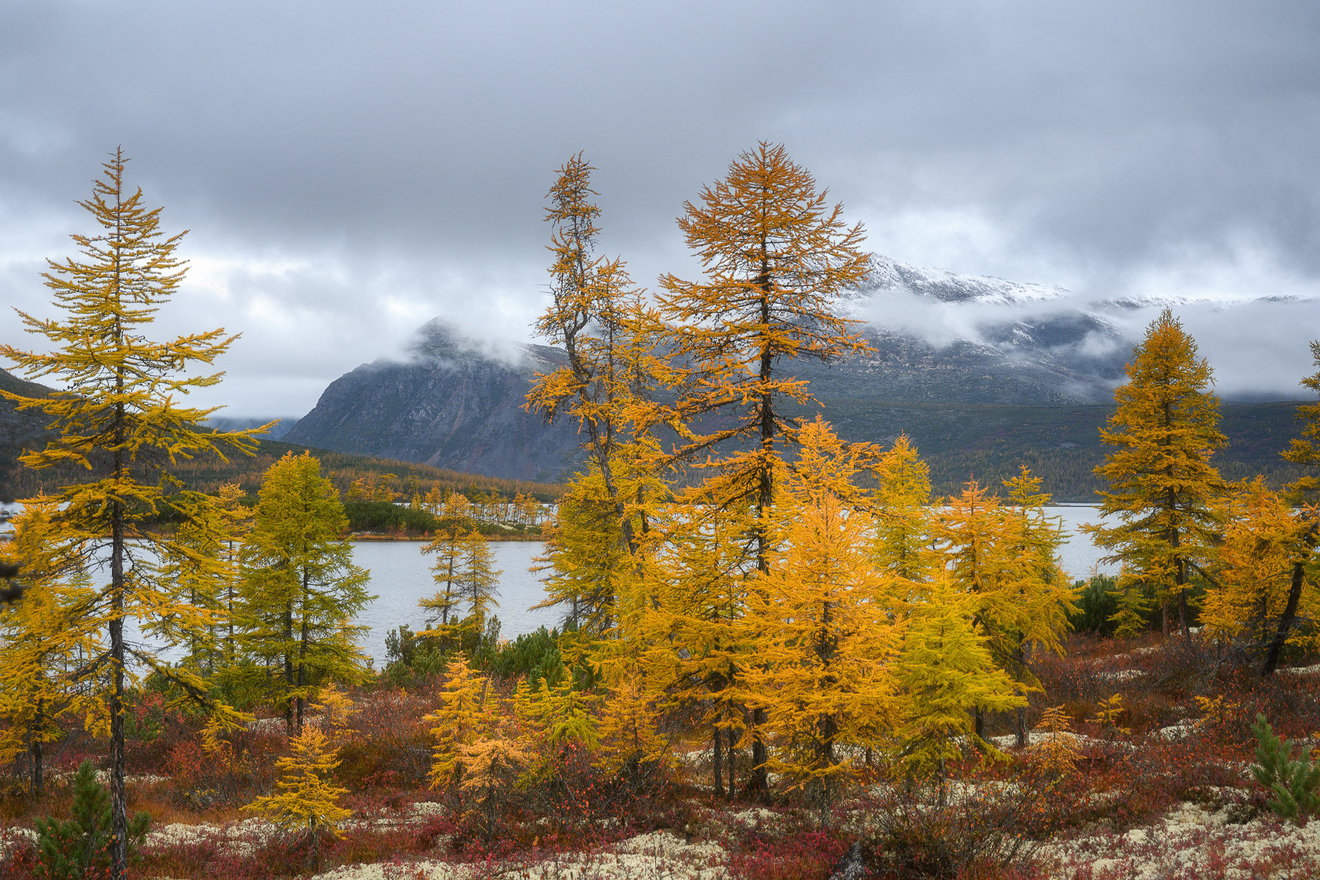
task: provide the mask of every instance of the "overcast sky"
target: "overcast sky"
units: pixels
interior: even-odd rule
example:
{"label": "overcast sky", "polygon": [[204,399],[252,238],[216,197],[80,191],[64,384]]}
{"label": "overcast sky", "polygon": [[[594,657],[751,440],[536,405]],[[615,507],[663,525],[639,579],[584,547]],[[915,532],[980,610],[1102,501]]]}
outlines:
{"label": "overcast sky", "polygon": [[[1066,287],[1081,299],[1163,295],[1221,299],[1320,295],[1320,4],[1306,0],[1067,0],[907,0],[700,2],[400,2],[8,0],[0,6],[0,303],[48,314],[43,260],[73,255],[68,233],[93,231],[79,207],[108,152],[121,144],[132,158],[128,177],[162,213],[166,230],[191,229],[180,252],[192,262],[186,292],[161,321],[164,334],[223,327],[243,335],[221,363],[228,379],[200,402],[227,404],[227,415],[301,416],[343,371],[395,352],[425,319],[442,314],[475,332],[524,339],[546,296],[545,196],[558,166],[580,149],[597,168],[603,251],[626,258],[639,284],[692,267],[674,223],[683,203],[759,140],[781,142],[868,230],[868,248],[906,263]],[[1267,387],[1291,394],[1311,365],[1306,340],[1320,336],[1320,303],[1305,306],[1191,307],[1184,319],[1226,387]],[[2,308],[0,338],[23,347],[42,347]]]}

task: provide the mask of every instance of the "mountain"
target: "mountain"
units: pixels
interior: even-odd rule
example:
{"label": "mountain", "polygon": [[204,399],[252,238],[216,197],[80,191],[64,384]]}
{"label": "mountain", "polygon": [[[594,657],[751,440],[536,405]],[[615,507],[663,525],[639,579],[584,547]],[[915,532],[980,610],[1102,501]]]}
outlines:
{"label": "mountain", "polygon": [[[17,466],[17,457],[26,450],[43,446],[48,418],[41,413],[32,411],[19,411],[14,403],[0,395],[0,502],[12,500],[12,472]],[[38,384],[22,380],[0,368],[0,389],[28,397],[46,397],[52,390]]]}
{"label": "mountain", "polygon": [[[1112,408],[1112,395],[1136,340],[1125,328],[1145,324],[1135,312],[1158,303],[1112,300],[1080,304],[1063,288],[923,269],[875,255],[869,282],[844,296],[841,306],[873,349],[827,364],[804,360],[786,366],[810,384],[828,417],[845,438],[886,443],[906,432],[929,461],[938,492],[949,492],[971,477],[993,485],[1025,463],[1047,479],[1047,488],[1063,499],[1088,500],[1098,486],[1091,471],[1104,455],[1097,432]],[[514,479],[558,479],[568,474],[577,458],[577,437],[571,424],[547,425],[521,408],[534,373],[561,364],[560,352],[538,345],[508,344],[498,348],[473,340],[438,318],[423,327],[409,359],[363,365],[330,384],[315,408],[290,431],[286,440],[348,453],[377,456]],[[1280,481],[1291,475],[1276,456],[1293,432],[1293,403],[1226,403],[1223,418],[1233,446],[1220,462],[1229,477],[1265,473]]]}
{"label": "mountain", "polygon": [[[1024,463],[1046,478],[1046,488],[1065,500],[1089,500],[1097,485],[1091,471],[1104,455],[1096,432],[1112,408],[1112,396],[1147,311],[1162,303],[1119,299],[1082,302],[1062,288],[918,268],[876,255],[870,281],[842,298],[841,306],[874,350],[826,364],[803,360],[786,366],[810,383],[826,414],[844,438],[887,443],[906,432],[931,465],[938,493],[948,493],[970,477],[992,485]],[[329,384],[314,409],[294,424],[280,424],[286,442],[348,454],[424,464],[456,471],[520,480],[557,481],[570,474],[579,458],[576,426],[563,422],[550,425],[521,407],[535,375],[560,366],[563,354],[546,346],[479,341],[438,318],[421,327],[410,351],[401,359],[364,364]],[[1280,481],[1290,475],[1277,456],[1294,432],[1293,403],[1226,402],[1223,422],[1232,444],[1220,463],[1228,477],[1265,473]],[[22,440],[41,434],[40,416],[17,413],[0,400],[0,463],[11,460]],[[0,382],[36,389],[0,371]]]}
{"label": "mountain", "polygon": [[348,453],[423,463],[452,470],[517,479],[562,480],[569,472],[579,443],[573,425],[563,422],[547,426],[542,418],[521,408],[536,372],[551,371],[562,362],[558,351],[544,346],[512,344],[496,348],[466,336],[438,318],[421,328],[407,361],[364,364],[331,383],[316,404],[287,434],[284,441]]}

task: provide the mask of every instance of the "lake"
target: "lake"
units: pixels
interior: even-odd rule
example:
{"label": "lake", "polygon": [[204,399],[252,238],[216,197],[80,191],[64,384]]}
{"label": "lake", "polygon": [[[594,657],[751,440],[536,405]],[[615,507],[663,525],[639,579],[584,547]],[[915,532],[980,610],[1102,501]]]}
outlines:
{"label": "lake", "polygon": [[[417,603],[437,590],[429,570],[434,558],[421,554],[422,542],[369,541],[353,543],[354,561],[371,572],[369,591],[379,597],[366,607],[356,622],[370,627],[362,645],[379,667],[385,663],[385,634],[405,623],[415,630],[422,628],[423,614]],[[529,570],[534,557],[542,552],[542,542],[490,542],[495,568],[500,571],[497,615],[501,622],[501,637],[511,639],[543,625],[551,629],[559,623],[560,609],[530,609],[545,598],[541,579]],[[1099,561],[1102,554],[1080,530],[1080,525],[1098,519],[1096,506],[1051,506],[1046,513],[1060,521],[1069,539],[1059,550],[1062,566],[1072,579],[1083,579],[1095,573],[1114,572],[1117,566],[1103,566]]]}
{"label": "lake", "polygon": [[[363,639],[363,647],[379,668],[385,661],[385,635],[402,624],[407,624],[415,631],[423,628],[424,614],[418,603],[437,591],[431,572],[434,557],[421,554],[426,542],[402,541],[353,542],[354,563],[369,570],[371,577],[366,589],[378,597],[363,610],[356,622],[371,628]],[[542,552],[543,543],[534,541],[493,541],[488,544],[492,552],[493,566],[500,574],[495,613],[501,621],[501,636],[508,639],[534,631],[540,626],[555,627],[559,620],[559,609],[530,610],[546,597],[540,578],[529,570],[535,556]]]}

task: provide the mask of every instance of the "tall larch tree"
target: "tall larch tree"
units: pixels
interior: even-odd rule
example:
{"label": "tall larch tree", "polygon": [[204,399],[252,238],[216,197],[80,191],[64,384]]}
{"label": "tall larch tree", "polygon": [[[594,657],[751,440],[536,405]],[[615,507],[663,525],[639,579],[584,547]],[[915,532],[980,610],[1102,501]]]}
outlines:
{"label": "tall larch tree", "polygon": [[260,488],[252,526],[243,550],[244,578],[240,619],[243,650],[263,678],[264,690],[284,712],[290,738],[301,732],[306,704],[320,685],[338,681],[354,682],[365,675],[366,661],[354,638],[363,628],[350,622],[372,597],[365,588],[369,574],[352,562],[352,548],[343,537],[348,525],[337,490],[320,472],[320,463],[309,454],[287,454],[267,470]]}
{"label": "tall larch tree", "polygon": [[[676,456],[712,470],[710,476],[685,499],[692,504],[751,508],[746,564],[767,574],[771,550],[768,532],[776,468],[796,436],[799,423],[785,409],[814,402],[806,383],[785,370],[797,357],[826,361],[865,347],[852,322],[837,314],[836,295],[867,277],[869,262],[861,225],[846,226],[841,204],[831,204],[808,170],[793,162],[783,146],[763,142],[733,160],[725,177],[702,190],[695,202],[686,202],[678,223],[687,244],[699,260],[705,277],[691,282],[669,273],[661,277],[660,315],[673,331],[672,353],[682,372]],[[753,742],[754,789],[765,790],[764,746],[759,740]]]}
{"label": "tall larch tree", "polygon": [[52,352],[31,352],[0,344],[0,355],[11,360],[31,379],[53,379],[58,391],[50,397],[28,398],[3,392],[22,409],[38,410],[48,417],[52,435],[44,449],[25,454],[20,461],[29,468],[69,465],[87,470],[87,479],[61,488],[59,524],[68,534],[84,537],[105,562],[107,574],[79,625],[105,628],[106,648],[97,661],[110,681],[108,704],[110,735],[109,782],[113,831],[111,877],[120,880],[126,873],[128,821],[124,780],[124,697],[131,671],[130,658],[153,667],[153,658],[126,643],[125,626],[130,619],[145,624],[166,614],[204,629],[205,620],[192,607],[178,604],[152,558],[168,557],[170,550],[145,524],[164,510],[186,508],[170,467],[183,459],[252,449],[254,432],[214,432],[200,427],[213,410],[186,406],[188,392],[218,383],[221,374],[205,372],[234,340],[220,328],[157,342],[146,334],[157,313],[181,291],[187,264],[175,255],[184,233],[168,235],[160,229],[160,209],[147,208],[141,190],[125,186],[126,157],[119,148],[108,159],[89,199],[78,203],[92,216],[97,232],[72,235],[80,256],[50,263],[44,277],[62,317],[49,318],[18,312],[27,330],[52,344]]}
{"label": "tall larch tree", "polygon": [[[1004,573],[1007,581],[1003,603],[992,611],[992,628],[1000,634],[997,650],[1007,658],[1002,667],[1017,681],[1028,688],[1039,689],[1039,682],[1029,666],[1032,651],[1045,650],[1060,654],[1064,651],[1063,639],[1070,630],[1069,614],[1076,610],[1077,593],[1059,563],[1059,549],[1065,537],[1060,523],[1049,518],[1045,510],[1051,496],[1041,491],[1042,479],[1032,475],[1024,465],[1016,476],[1003,482],[1008,492],[1002,511],[1007,527],[1007,547],[1012,560]],[[1019,706],[1016,722],[1017,746],[1021,748],[1027,745],[1026,709]]]}
{"label": "tall larch tree", "polygon": [[[676,453],[689,461],[704,455],[717,474],[703,485],[704,501],[724,505],[750,504],[756,512],[752,551],[754,567],[765,571],[769,550],[764,521],[774,501],[774,474],[787,444],[796,438],[799,422],[784,411],[788,405],[813,403],[806,381],[784,373],[787,363],[799,357],[827,361],[867,347],[855,331],[856,323],[837,314],[836,295],[866,278],[869,266],[862,226],[844,224],[841,204],[830,205],[809,171],[792,161],[783,146],[764,143],[736,157],[723,179],[703,189],[695,203],[687,202],[677,224],[706,274],[702,280],[688,281],[670,273],[661,277],[661,315],[673,328],[675,361],[685,365],[680,413],[686,422],[685,436]],[[720,416],[703,429],[699,420],[716,413]]]}
{"label": "tall larch tree", "polygon": [[1100,513],[1109,520],[1086,528],[1097,544],[1112,552],[1106,559],[1124,564],[1119,587],[1126,591],[1149,591],[1163,609],[1166,631],[1175,612],[1182,631],[1190,638],[1190,598],[1194,569],[1208,565],[1215,540],[1218,505],[1226,486],[1210,459],[1227,441],[1219,429],[1219,402],[1212,390],[1212,372],[1206,360],[1200,357],[1195,343],[1168,309],[1150,324],[1126,369],[1127,381],[1115,390],[1116,409],[1099,435],[1111,451],[1095,472],[1109,484],[1101,493]]}
{"label": "tall larch tree", "polygon": [[553,570],[548,582],[550,602],[568,606],[567,628],[598,639],[615,625],[615,600],[637,573],[635,562],[647,509],[663,488],[655,478],[653,443],[648,428],[659,418],[658,408],[647,399],[660,365],[653,353],[659,321],[643,304],[641,292],[633,286],[622,260],[600,257],[596,252],[600,211],[589,179],[594,168],[578,153],[559,169],[544,219],[551,224],[551,303],[535,324],[539,335],[564,351],[565,364],[548,374],[539,374],[527,400],[528,408],[541,412],[549,421],[568,417],[577,423],[587,464],[573,479],[547,537],[546,559]]}

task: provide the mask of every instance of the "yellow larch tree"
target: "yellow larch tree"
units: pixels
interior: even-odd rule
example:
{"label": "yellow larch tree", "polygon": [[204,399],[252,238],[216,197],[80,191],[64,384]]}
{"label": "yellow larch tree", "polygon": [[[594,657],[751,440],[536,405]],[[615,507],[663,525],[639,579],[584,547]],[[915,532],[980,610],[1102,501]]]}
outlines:
{"label": "yellow larch tree", "polygon": [[97,634],[74,624],[82,604],[94,596],[77,547],[64,541],[55,522],[58,506],[47,498],[28,499],[22,512],[13,521],[13,540],[0,541],[0,563],[12,564],[22,571],[23,601],[0,605],[0,648],[5,660],[0,666],[0,761],[6,764],[26,754],[30,793],[39,799],[43,792],[45,746],[64,737],[64,719],[80,720],[87,730],[104,734],[107,721],[104,700],[91,683],[79,675],[79,669],[103,650]]}
{"label": "yellow larch tree", "polygon": [[369,573],[352,562],[352,547],[344,537],[348,524],[336,488],[321,474],[319,461],[308,453],[288,453],[272,465],[264,475],[251,529],[243,546],[242,602],[237,613],[240,626],[240,643],[256,685],[284,714],[289,737],[301,731],[306,705],[322,685],[332,682],[354,683],[365,678],[368,663],[355,638],[365,628],[350,622],[372,597],[366,590]]}
{"label": "yellow larch tree", "polygon": [[421,549],[422,553],[436,557],[431,566],[432,579],[438,587],[435,593],[419,601],[419,605],[425,613],[424,626],[416,635],[421,638],[434,639],[443,649],[451,649],[459,644],[460,598],[460,584],[465,530],[454,520],[440,527]]}
{"label": "yellow larch tree", "polygon": [[425,718],[431,729],[433,745],[430,783],[433,788],[442,789],[454,796],[459,796],[464,777],[463,749],[485,739],[494,727],[494,714],[489,703],[494,701],[488,680],[473,669],[461,653],[451,658],[446,670],[446,679],[438,696],[438,707]]}
{"label": "yellow larch tree", "polygon": [[331,776],[340,763],[324,732],[316,724],[307,724],[290,742],[290,754],[275,762],[279,773],[276,793],[259,797],[244,808],[270,821],[285,833],[302,837],[308,845],[312,871],[319,871],[321,847],[326,836],[343,837],[342,824],[352,813],[340,804],[349,791],[333,783]]}
{"label": "yellow larch tree", "polygon": [[898,766],[910,779],[934,779],[942,803],[948,763],[962,755],[958,743],[966,738],[983,751],[994,751],[975,731],[975,719],[985,712],[1010,710],[1025,704],[1018,685],[995,664],[982,633],[976,631],[971,622],[976,595],[954,588],[946,574],[938,573],[921,599],[913,603],[896,669],[903,698],[903,715],[895,731],[899,746]]}
{"label": "yellow larch tree", "polygon": [[593,754],[599,746],[600,737],[593,709],[596,702],[596,695],[576,687],[570,677],[566,676],[556,685],[541,679],[534,684],[524,678],[519,680],[515,690],[514,708],[519,724],[521,742],[533,757],[529,771],[532,776],[543,778],[554,774],[558,758],[575,749],[582,749]]}
{"label": "yellow larch tree", "polygon": [[[1049,497],[1040,491],[1040,480],[1023,468],[1017,476],[1004,482],[1010,493],[1007,503],[972,481],[934,517],[935,550],[953,587],[970,595],[971,623],[982,635],[996,665],[1017,682],[1022,693],[1039,687],[1027,664],[1032,647],[1060,651],[1074,593],[1057,561],[1057,549],[1063,538],[1059,525],[1050,522],[1043,511]],[[1026,718],[1019,712],[1017,731],[1020,743],[1026,743]],[[982,718],[978,714],[975,725],[978,736],[982,729]]]}
{"label": "yellow larch tree", "polygon": [[[797,422],[784,411],[787,406],[813,403],[806,381],[784,374],[786,364],[798,358],[831,360],[866,347],[852,322],[836,313],[835,296],[866,278],[869,265],[861,225],[846,226],[839,203],[832,206],[807,169],[793,162],[783,146],[763,142],[736,157],[723,179],[702,189],[696,202],[687,202],[677,224],[706,274],[702,280],[688,281],[670,273],[661,278],[660,314],[673,329],[674,358],[685,365],[679,413],[686,421],[686,433],[676,454],[691,460],[704,455],[717,473],[695,497],[718,505],[751,504],[756,513],[751,549],[753,566],[764,570],[769,549],[764,522],[774,501],[773,474],[787,443],[796,438]],[[704,431],[696,420],[714,413],[721,415]]]}
{"label": "yellow larch tree", "polygon": [[[1277,493],[1272,491],[1259,479],[1236,487],[1228,499],[1215,577],[1207,588],[1200,617],[1208,633],[1219,638],[1241,641],[1254,654],[1265,657],[1287,609],[1297,558],[1306,555],[1305,543],[1306,523]],[[1315,645],[1318,634],[1315,623],[1320,612],[1320,593],[1313,582],[1303,576],[1302,587],[1294,603],[1293,620],[1311,622],[1309,627],[1287,626],[1286,643]]]}
{"label": "yellow larch tree", "polygon": [[600,742],[598,765],[607,772],[635,784],[648,776],[650,770],[664,766],[671,760],[670,739],[661,733],[662,714],[659,695],[654,692],[650,678],[637,663],[618,667],[599,704],[598,730]]}
{"label": "yellow larch tree", "polygon": [[891,728],[897,713],[897,687],[893,662],[899,646],[904,610],[892,600],[890,579],[877,568],[872,552],[874,527],[870,515],[854,506],[862,497],[853,480],[873,450],[844,443],[819,419],[801,428],[801,456],[781,483],[769,574],[757,578],[743,623],[759,660],[744,675],[749,702],[765,710],[764,728],[780,746],[769,753],[767,769],[786,775],[795,787],[805,788],[825,824],[841,783],[855,774],[856,768],[842,756],[841,746],[876,746],[875,730]]}
{"label": "yellow larch tree", "polygon": [[[829,360],[867,347],[855,331],[856,323],[838,315],[835,296],[865,278],[870,266],[861,225],[846,226],[839,203],[832,205],[807,169],[793,162],[783,146],[763,142],[734,158],[725,177],[702,190],[695,202],[686,202],[678,223],[687,244],[700,262],[705,277],[692,282],[669,273],[661,277],[660,316],[672,329],[672,355],[681,372],[677,427],[682,436],[674,455],[710,470],[711,476],[687,494],[688,504],[751,508],[745,565],[766,574],[771,550],[768,531],[776,468],[797,435],[798,423],[785,408],[815,403],[805,381],[785,373],[795,359]],[[753,740],[753,789],[766,789],[764,743]]]}
{"label": "yellow larch tree", "polygon": [[[1262,675],[1271,675],[1277,667],[1285,644],[1298,620],[1298,612],[1303,592],[1309,583],[1313,589],[1315,582],[1316,552],[1320,544],[1320,477],[1313,471],[1296,480],[1289,488],[1289,499],[1299,506],[1298,516],[1302,524],[1297,533],[1289,590],[1262,668]],[[1320,401],[1299,405],[1297,416],[1303,423],[1300,436],[1293,439],[1283,456],[1288,461],[1314,468],[1320,465]],[[1301,384],[1312,393],[1320,394],[1320,339],[1309,344],[1316,372],[1302,379]]]}
{"label": "yellow larch tree", "polygon": [[875,552],[878,565],[894,577],[910,585],[920,584],[929,578],[934,555],[930,552],[931,536],[931,486],[928,466],[922,460],[906,435],[900,435],[891,448],[883,452],[872,469],[876,484],[872,499],[875,524]]}
{"label": "yellow larch tree", "polygon": [[550,192],[546,219],[551,225],[551,303],[536,323],[538,334],[563,351],[567,363],[550,373],[538,375],[526,404],[552,420],[564,417],[576,420],[586,460],[584,469],[573,477],[558,510],[557,521],[546,535],[547,605],[565,604],[567,637],[588,642],[600,639],[616,624],[616,599],[636,577],[639,540],[648,511],[665,487],[656,477],[656,445],[649,432],[662,410],[647,399],[663,367],[654,353],[660,325],[632,283],[621,260],[601,258],[595,252],[600,212],[590,182],[592,167],[579,153],[563,165]]}
{"label": "yellow larch tree", "polygon": [[[1005,522],[1007,551],[1010,561],[1004,572],[1006,582],[1000,605],[984,612],[992,635],[993,648],[1006,672],[1026,688],[1039,689],[1039,681],[1028,665],[1032,652],[1042,650],[1063,654],[1063,638],[1070,631],[1069,614],[1074,611],[1077,593],[1059,563],[1059,548],[1064,539],[1061,523],[1050,520],[1045,511],[1051,496],[1041,491],[1042,480],[1023,466],[1018,475],[1003,482],[1008,494],[1000,510]],[[1026,707],[1020,707],[1017,714],[1016,736],[1019,748],[1027,745]]]}
{"label": "yellow larch tree", "polygon": [[1096,543],[1112,552],[1106,559],[1123,563],[1120,590],[1145,592],[1163,608],[1166,632],[1175,613],[1186,637],[1190,639],[1190,596],[1195,568],[1209,565],[1218,524],[1216,514],[1225,485],[1210,457],[1227,443],[1219,428],[1219,401],[1212,391],[1212,372],[1206,360],[1200,357],[1195,343],[1168,309],[1150,324],[1126,369],[1127,382],[1115,389],[1116,408],[1100,438],[1113,449],[1095,472],[1109,484],[1101,493],[1100,511],[1106,521],[1086,527]]}
{"label": "yellow larch tree", "polygon": [[741,620],[745,613],[749,574],[745,568],[750,509],[724,509],[714,506],[674,505],[663,508],[651,528],[657,549],[646,555],[644,581],[649,601],[638,622],[645,648],[639,663],[646,671],[652,688],[664,693],[667,706],[696,719],[696,726],[711,733],[715,792],[734,797],[737,746],[748,726],[742,674],[755,660],[755,646],[747,643]]}
{"label": "yellow larch tree", "polygon": [[[105,562],[106,577],[74,626],[105,629],[107,645],[94,662],[109,678],[108,708],[110,732],[109,786],[112,824],[111,878],[125,877],[129,828],[124,780],[124,697],[135,659],[150,668],[160,666],[148,652],[129,646],[124,634],[127,620],[146,625],[167,615],[190,627],[205,630],[206,619],[199,609],[180,603],[160,574],[173,549],[146,526],[153,516],[167,510],[189,511],[171,467],[180,460],[252,449],[254,432],[221,432],[201,428],[213,410],[184,405],[188,392],[219,383],[220,373],[191,374],[193,367],[209,368],[234,339],[219,328],[156,342],[146,334],[157,313],[181,290],[187,264],[174,255],[185,233],[166,235],[160,228],[160,210],[146,207],[141,190],[125,186],[126,157],[119,148],[108,159],[89,199],[78,203],[91,215],[98,232],[72,235],[81,257],[49,262],[44,278],[63,317],[45,318],[19,311],[24,327],[54,346],[49,354],[0,345],[0,355],[12,361],[31,379],[54,378],[58,390],[49,397],[30,398],[2,391],[21,408],[46,414],[53,435],[44,448],[22,456],[24,467],[71,466],[87,470],[87,479],[60,488],[58,522],[67,537],[81,539]],[[177,671],[173,678],[194,693],[202,693],[201,683]]]}

